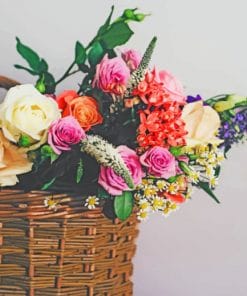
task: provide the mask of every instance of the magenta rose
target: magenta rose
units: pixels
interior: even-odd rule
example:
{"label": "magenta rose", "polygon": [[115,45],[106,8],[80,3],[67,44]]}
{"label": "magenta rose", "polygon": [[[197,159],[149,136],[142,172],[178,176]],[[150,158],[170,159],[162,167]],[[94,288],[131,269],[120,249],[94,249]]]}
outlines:
{"label": "magenta rose", "polygon": [[122,57],[125,62],[131,71],[133,71],[137,69],[140,63],[141,59],[141,55],[136,50],[130,49],[131,50],[126,50],[122,52]]}
{"label": "magenta rose", "polygon": [[130,71],[128,67],[121,57],[117,57],[110,59],[109,60],[108,55],[105,55],[101,62],[97,65],[96,70],[96,72],[93,83],[93,87],[97,87],[101,89],[105,92],[108,92],[113,93],[117,95],[121,95],[125,92],[127,83],[130,77]]}
{"label": "magenta rose", "polygon": [[[108,167],[101,166],[99,178],[98,183],[110,194],[115,196],[120,195],[126,190],[130,190],[128,186],[123,179],[123,178],[116,174],[112,168]],[[121,156],[129,170],[133,180],[134,185],[136,186],[142,182],[143,173],[139,158],[134,150],[131,149],[123,145],[118,147],[117,146],[117,150]]]}
{"label": "magenta rose", "polygon": [[185,96],[183,87],[180,81],[168,71],[160,71],[159,74],[159,78],[161,82],[163,85],[164,90],[169,94],[171,100],[181,103],[185,103],[186,98]]}
{"label": "magenta rose", "polygon": [[68,116],[59,119],[53,122],[50,127],[48,131],[48,142],[56,154],[60,154],[63,152],[61,151],[66,151],[71,150],[71,146],[77,144],[83,139],[86,137],[84,130],[81,127],[78,121],[72,116]]}
{"label": "magenta rose", "polygon": [[147,151],[140,157],[140,161],[142,165],[148,168],[148,173],[156,177],[159,177],[167,179],[172,176],[176,175],[176,162],[175,157],[171,154],[167,148],[157,146],[151,148]]}

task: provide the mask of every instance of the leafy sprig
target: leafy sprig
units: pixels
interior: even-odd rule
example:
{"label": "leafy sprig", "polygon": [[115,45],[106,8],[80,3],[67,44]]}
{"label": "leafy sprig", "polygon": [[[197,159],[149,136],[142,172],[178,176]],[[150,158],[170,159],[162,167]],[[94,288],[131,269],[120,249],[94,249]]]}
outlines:
{"label": "leafy sprig", "polygon": [[26,61],[29,67],[18,65],[14,65],[17,69],[21,69],[26,71],[33,76],[38,76],[36,84],[37,89],[42,93],[54,93],[56,89],[56,86],[69,77],[79,72],[86,74],[80,85],[79,93],[83,93],[88,89],[90,89],[90,85],[94,75],[96,66],[101,60],[106,53],[111,57],[115,56],[115,47],[126,43],[134,33],[129,26],[129,22],[134,21],[140,22],[147,16],[146,14],[138,13],[136,9],[126,9],[120,17],[116,18],[116,20],[112,22],[112,17],[114,10],[114,6],[112,6],[110,13],[104,23],[99,29],[95,37],[91,40],[87,46],[84,46],[79,40],[75,44],[74,57],[73,61],[61,77],[56,80],[53,75],[49,72],[49,68],[48,64],[44,58],[40,57],[38,53],[25,44],[17,37],[17,41],[16,48],[18,52]]}

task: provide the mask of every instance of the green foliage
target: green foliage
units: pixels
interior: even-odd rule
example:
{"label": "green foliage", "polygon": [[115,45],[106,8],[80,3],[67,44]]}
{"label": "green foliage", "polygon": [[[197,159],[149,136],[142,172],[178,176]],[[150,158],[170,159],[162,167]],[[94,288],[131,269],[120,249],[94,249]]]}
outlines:
{"label": "green foliage", "polygon": [[110,24],[113,12],[114,12],[114,6],[112,6],[111,9],[110,13],[105,22],[99,29],[97,33],[97,36],[99,36],[103,34],[108,28]]}
{"label": "green foliage", "polygon": [[218,203],[220,203],[220,202],[216,196],[210,188],[208,183],[206,182],[204,182],[200,181],[196,184],[203,190]]}
{"label": "green foliage", "polygon": [[29,47],[23,44],[18,37],[16,37],[17,45],[16,43],[16,48],[18,52],[27,62],[32,70],[37,74],[39,74],[45,67],[47,72],[48,67],[46,62],[42,59],[39,56],[36,52]]}
{"label": "green foliage", "polygon": [[112,21],[112,17],[114,10],[114,6],[112,6],[110,12],[103,25],[98,30],[96,35],[89,43],[86,47],[78,41],[76,42],[74,58],[72,63],[61,77],[56,80],[48,70],[48,65],[46,61],[38,55],[38,53],[26,45],[22,43],[18,37],[16,38],[17,42],[16,48],[19,53],[27,62],[30,68],[20,65],[13,65],[18,69],[22,69],[35,76],[39,76],[36,86],[41,93],[54,93],[57,85],[70,76],[80,71],[87,74],[80,85],[79,93],[86,93],[91,87],[91,82],[95,73],[95,67],[101,60],[105,54],[108,54],[110,59],[116,56],[114,48],[127,42],[133,34],[133,32],[127,23],[133,21],[142,21],[147,15],[140,13],[136,13],[136,9],[126,9],[121,16]]}
{"label": "green foliage", "polygon": [[99,186],[98,189],[98,195],[97,193],[98,198],[103,199],[107,199],[111,197],[111,195],[106,191],[105,191],[103,187]]}
{"label": "green foliage", "polygon": [[100,62],[103,57],[105,53],[105,52],[103,48],[99,42],[97,42],[93,44],[89,52],[88,57],[89,62],[91,66],[95,66]]}
{"label": "green foliage", "polygon": [[81,180],[83,176],[84,172],[83,159],[82,161],[81,157],[78,163],[76,174],[76,182],[77,184],[80,183]]}
{"label": "green foliage", "polygon": [[189,174],[191,170],[187,163],[183,161],[179,161],[179,166],[182,171],[186,174]]}
{"label": "green foliage", "polygon": [[59,155],[56,154],[51,147],[52,146],[47,145],[43,145],[45,146],[42,146],[40,151],[41,153],[41,160],[46,160],[44,159],[50,158],[51,163],[54,163],[52,162],[56,161],[59,156]]}
{"label": "green foliage", "polygon": [[171,146],[169,150],[171,153],[172,154],[176,157],[177,157],[183,154],[183,147],[179,146],[174,147],[176,146],[172,147]]}
{"label": "green foliage", "polygon": [[123,221],[127,219],[131,214],[133,209],[133,197],[132,192],[128,191],[124,191],[121,196],[116,196],[114,200],[114,207],[115,213],[118,218]]}
{"label": "green foliage", "polygon": [[112,49],[127,42],[133,34],[134,33],[125,22],[115,22],[117,23],[113,23],[107,31],[101,36],[100,40],[104,48],[108,49]]}
{"label": "green foliage", "polygon": [[177,176],[173,176],[167,179],[167,180],[169,183],[173,183],[176,182],[180,175],[175,175]]}
{"label": "green foliage", "polygon": [[48,65],[46,61],[42,58],[32,49],[26,45],[22,43],[18,37],[16,39],[17,42],[16,47],[18,52],[26,61],[30,67],[30,69],[21,65],[14,65],[17,69],[21,69],[26,71],[32,75],[37,76],[35,75],[39,76],[36,86],[39,91],[40,89],[42,93],[46,92],[47,93],[54,93],[55,89],[55,80],[52,74],[48,72]]}
{"label": "green foliage", "polygon": [[87,55],[86,54],[86,50],[82,44],[78,41],[77,40],[75,47],[75,61],[77,65],[84,64],[86,60]]}
{"label": "green foliage", "polygon": [[56,181],[56,177],[53,178],[42,186],[41,189],[42,190],[46,190],[50,188],[54,183]]}

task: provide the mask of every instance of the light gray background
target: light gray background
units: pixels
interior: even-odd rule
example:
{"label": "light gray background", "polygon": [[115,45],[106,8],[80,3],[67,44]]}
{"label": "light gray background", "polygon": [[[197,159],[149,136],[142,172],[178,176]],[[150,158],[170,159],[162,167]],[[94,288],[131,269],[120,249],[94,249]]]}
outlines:
{"label": "light gray background", "polygon": [[[128,0],[124,1],[92,0],[88,1],[78,0],[49,0],[38,1],[26,0],[0,0],[0,73],[17,79],[23,82],[34,82],[30,75],[12,68],[13,63],[23,63],[16,53],[14,36],[19,36],[25,43],[29,44],[48,60],[51,70],[55,75],[60,76],[72,60],[75,40],[79,40],[86,44],[94,34],[107,15],[113,2],[119,12],[126,7],[138,7],[153,14],[141,24],[131,25],[136,33],[129,43],[129,47],[133,47],[142,51],[153,35],[158,35],[159,41],[152,61],[161,68],[170,70],[182,80],[188,94],[201,94],[205,97],[226,92],[235,92],[247,95],[247,44],[246,15],[247,5],[245,0],[188,0],[184,1],[172,0]],[[135,296],[209,296],[247,296],[247,236],[246,155],[246,145],[233,148],[228,160],[223,166],[223,171],[217,193],[222,202],[221,205],[217,205],[202,192],[196,191],[192,201],[188,202],[177,212],[167,219],[154,214],[148,222],[142,224],[138,244],[138,251],[136,256],[134,277],[135,285]],[[74,88],[79,80],[75,77],[64,84],[62,88]]]}

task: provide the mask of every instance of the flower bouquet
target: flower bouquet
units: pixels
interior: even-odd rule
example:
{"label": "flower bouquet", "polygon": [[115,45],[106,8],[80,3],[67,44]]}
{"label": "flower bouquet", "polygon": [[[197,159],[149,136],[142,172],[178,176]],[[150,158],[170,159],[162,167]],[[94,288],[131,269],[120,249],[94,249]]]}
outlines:
{"label": "flower bouquet", "polygon": [[[30,295],[58,295],[58,291],[63,291],[64,295],[81,295],[83,282],[78,280],[88,268],[89,262],[81,269],[81,263],[75,282],[70,285],[69,277],[77,257],[82,261],[83,256],[79,256],[80,244],[74,247],[75,239],[72,234],[79,222],[86,223],[87,235],[96,235],[96,223],[91,227],[85,218],[99,217],[99,224],[105,223],[105,228],[110,229],[112,221],[131,221],[118,224],[117,232],[125,229],[123,225],[129,229],[136,217],[140,220],[146,220],[150,213],[158,212],[166,217],[191,197],[192,187],[197,187],[207,192],[212,199],[219,202],[213,191],[218,181],[220,166],[232,144],[243,140],[247,130],[247,98],[236,95],[222,95],[204,100],[199,96],[186,96],[181,82],[169,72],[150,66],[151,57],[158,38],[153,38],[142,55],[133,49],[117,48],[126,43],[133,34],[129,24],[134,21],[141,22],[147,16],[134,9],[126,9],[121,16],[112,21],[113,6],[110,14],[88,46],[76,41],[73,61],[66,72],[56,80],[49,70],[47,62],[17,38],[17,51],[26,60],[28,67],[15,64],[16,68],[25,70],[38,78],[35,86],[30,84],[18,85],[10,88],[0,107],[0,138],[1,152],[0,185],[8,188],[0,194],[0,225],[5,222],[15,228],[22,216],[28,218],[29,226],[35,227],[34,217],[39,218],[39,228],[52,226],[62,217],[67,221],[58,223],[63,230],[70,224],[69,219],[73,218],[74,226],[69,230],[70,235],[65,239],[60,237],[59,248],[73,241],[69,248],[75,250],[67,257],[60,254],[57,263],[63,269],[58,276],[54,270],[49,276],[53,276],[50,284],[45,283],[45,272],[40,270],[39,283],[31,262],[28,276],[37,280],[32,284],[18,283],[18,287],[29,287]],[[92,281],[86,280],[87,291],[85,295],[105,295],[104,292],[112,293],[107,295],[130,295],[131,289],[123,285],[127,281],[121,281],[122,288],[117,289],[115,281],[109,289],[105,283],[115,276],[104,278],[104,285],[98,286],[97,275]],[[81,72],[82,81],[77,90],[66,90],[56,95],[56,86],[69,76]],[[0,287],[12,285],[18,274],[21,275],[25,272],[21,269],[16,273],[12,270],[12,280],[0,281]],[[3,263],[13,262],[16,257],[18,266],[23,266],[23,257],[7,255]],[[9,217],[14,211],[14,207],[18,209],[15,223]],[[90,272],[111,268],[105,262],[105,267],[94,267]],[[137,233],[132,229],[127,235],[130,242]],[[46,235],[35,228],[34,233],[39,233],[38,237],[44,239]],[[44,257],[50,254],[44,247],[41,253]],[[107,247],[107,241],[103,240],[100,251]],[[35,248],[28,252],[33,261]],[[27,295],[21,290],[16,290],[16,295]],[[29,238],[34,239],[33,233],[29,231]],[[7,237],[6,242],[11,246],[11,239]],[[20,240],[16,239],[15,243],[21,247]],[[132,248],[125,244],[125,251]],[[38,239],[35,244],[43,244]],[[51,264],[51,259],[45,264]],[[109,219],[103,218],[102,213]],[[96,254],[95,250],[89,254]],[[66,274],[66,267],[70,266]]]}

